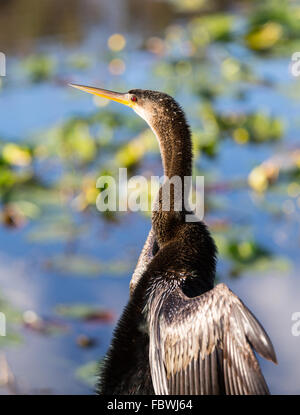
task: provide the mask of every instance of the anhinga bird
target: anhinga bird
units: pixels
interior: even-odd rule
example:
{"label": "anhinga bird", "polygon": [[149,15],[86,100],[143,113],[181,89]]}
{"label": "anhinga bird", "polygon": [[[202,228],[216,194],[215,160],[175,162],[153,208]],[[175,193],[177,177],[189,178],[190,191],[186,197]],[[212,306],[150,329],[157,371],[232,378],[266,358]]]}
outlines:
{"label": "anhinga bird", "polygon": [[[176,194],[171,192],[171,203],[169,212],[162,209],[162,191],[166,181],[160,188],[157,200],[158,208],[152,212],[152,227],[140,257],[130,285],[130,298],[119,321],[106,357],[99,384],[99,393],[108,394],[269,394],[268,389],[254,352],[276,363],[276,356],[270,339],[258,321],[237,296],[224,283],[214,286],[216,257],[216,248],[208,229],[202,221],[186,222],[186,215],[192,213],[184,208],[179,212],[174,207]],[[129,106],[149,124],[159,141],[165,176],[169,178],[191,176],[192,164],[192,149],[190,131],[183,111],[174,99],[165,93],[148,90],[135,89],[123,94],[92,87],[71,85],[79,89]]]}

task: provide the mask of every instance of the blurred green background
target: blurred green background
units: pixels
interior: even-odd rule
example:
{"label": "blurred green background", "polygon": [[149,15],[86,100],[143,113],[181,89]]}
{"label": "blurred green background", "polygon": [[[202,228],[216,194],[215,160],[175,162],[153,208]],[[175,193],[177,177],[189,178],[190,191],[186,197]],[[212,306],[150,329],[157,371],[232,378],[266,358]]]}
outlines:
{"label": "blurred green background", "polygon": [[0,394],[93,393],[96,364],[104,355],[110,342],[112,330],[127,300],[130,277],[150,226],[150,213],[99,213],[94,205],[97,197],[96,180],[102,174],[117,176],[119,167],[126,167],[131,175],[162,175],[162,170],[158,146],[154,137],[143,121],[127,108],[83,94],[66,86],[68,81],[122,91],[138,88],[161,90],[173,95],[183,106],[192,128],[194,151],[194,174],[205,176],[205,217],[219,248],[218,279],[226,282],[245,302],[264,325],[275,345],[279,366],[261,362],[272,393],[300,393],[300,338],[292,335],[292,314],[300,310],[299,297],[300,144],[299,140],[300,80],[291,74],[292,54],[300,49],[300,1],[160,0],[0,0],[0,49],[7,57],[7,76],[0,78],[0,309],[7,316],[7,337],[0,337]]}

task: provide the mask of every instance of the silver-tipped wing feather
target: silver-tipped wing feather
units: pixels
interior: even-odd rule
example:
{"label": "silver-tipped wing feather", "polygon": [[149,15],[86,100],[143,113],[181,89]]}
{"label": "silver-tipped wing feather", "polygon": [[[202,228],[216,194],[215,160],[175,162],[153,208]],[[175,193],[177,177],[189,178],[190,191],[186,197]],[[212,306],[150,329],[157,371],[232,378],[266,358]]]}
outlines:
{"label": "silver-tipped wing feather", "polygon": [[161,289],[155,290],[151,298],[150,305],[149,335],[150,337],[149,354],[151,373],[153,385],[156,394],[268,394],[269,391],[254,353],[253,349],[265,358],[276,362],[276,356],[270,339],[260,324],[248,309],[230,289],[225,284],[219,284],[214,288],[197,297],[188,298],[178,286],[170,291]]}

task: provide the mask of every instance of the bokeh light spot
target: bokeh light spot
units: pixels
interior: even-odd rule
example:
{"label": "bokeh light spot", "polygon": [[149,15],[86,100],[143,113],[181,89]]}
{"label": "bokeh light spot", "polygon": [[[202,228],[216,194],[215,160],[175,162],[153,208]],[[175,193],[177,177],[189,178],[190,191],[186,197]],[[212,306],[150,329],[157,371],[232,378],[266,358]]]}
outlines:
{"label": "bokeh light spot", "polygon": [[114,75],[119,75],[123,74],[126,68],[126,66],[123,60],[121,59],[115,58],[117,59],[113,59],[109,64],[109,71]]}
{"label": "bokeh light spot", "polygon": [[123,50],[126,45],[126,41],[125,37],[121,34],[116,33],[116,34],[111,35],[108,40],[108,46],[112,51],[117,52]]}

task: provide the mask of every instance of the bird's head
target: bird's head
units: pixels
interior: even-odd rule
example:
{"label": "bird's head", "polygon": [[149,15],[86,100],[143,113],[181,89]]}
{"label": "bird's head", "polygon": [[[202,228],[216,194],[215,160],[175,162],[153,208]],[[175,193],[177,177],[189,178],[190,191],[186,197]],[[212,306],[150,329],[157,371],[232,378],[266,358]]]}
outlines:
{"label": "bird's head", "polygon": [[154,129],[157,123],[165,122],[168,120],[174,120],[182,117],[183,113],[180,107],[172,97],[165,93],[150,90],[134,89],[124,93],[120,93],[98,88],[73,84],[69,84],[71,86],[91,94],[115,101],[130,107]]}

